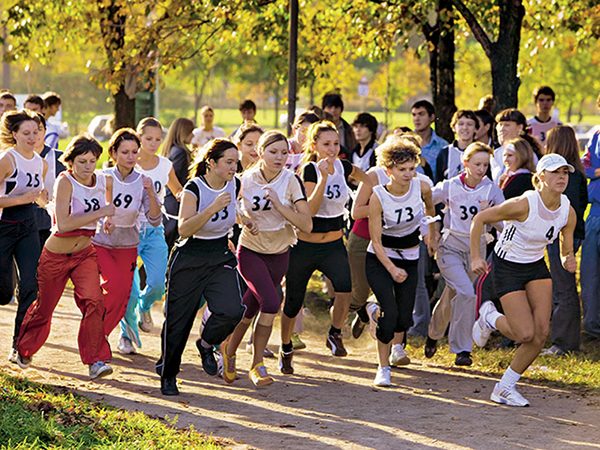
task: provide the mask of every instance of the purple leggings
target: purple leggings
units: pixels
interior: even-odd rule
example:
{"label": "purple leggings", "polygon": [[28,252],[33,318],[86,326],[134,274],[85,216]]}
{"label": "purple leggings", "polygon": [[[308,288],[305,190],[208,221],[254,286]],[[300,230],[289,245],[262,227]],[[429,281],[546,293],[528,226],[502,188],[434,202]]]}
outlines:
{"label": "purple leggings", "polygon": [[257,315],[259,311],[269,314],[276,314],[279,310],[281,302],[280,289],[281,280],[287,271],[289,263],[289,250],[280,254],[261,254],[248,249],[240,245],[237,252],[238,268],[240,273],[248,285],[248,289],[243,296],[242,302],[246,307],[245,318],[252,318]]}

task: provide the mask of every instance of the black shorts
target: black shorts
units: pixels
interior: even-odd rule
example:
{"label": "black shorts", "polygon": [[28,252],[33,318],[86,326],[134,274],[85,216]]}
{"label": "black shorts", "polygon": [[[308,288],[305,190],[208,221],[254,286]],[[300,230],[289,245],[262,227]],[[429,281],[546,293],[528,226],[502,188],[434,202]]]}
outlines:
{"label": "black shorts", "polygon": [[492,258],[491,270],[493,271],[493,276],[492,280],[494,289],[499,299],[508,293],[519,291],[524,291],[527,283],[535,280],[546,279],[550,279],[551,275],[543,258],[533,263],[517,263],[505,260],[501,258],[494,252]]}

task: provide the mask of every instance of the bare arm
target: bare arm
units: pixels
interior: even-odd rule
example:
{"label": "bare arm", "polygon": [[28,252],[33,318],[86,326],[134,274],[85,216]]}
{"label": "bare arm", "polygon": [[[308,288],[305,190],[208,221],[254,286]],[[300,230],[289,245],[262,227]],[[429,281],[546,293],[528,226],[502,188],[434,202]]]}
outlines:
{"label": "bare arm", "polygon": [[142,176],[143,184],[144,189],[149,201],[149,206],[148,215],[147,219],[152,226],[156,227],[162,223],[162,216],[161,207],[156,196],[151,178],[144,175],[140,175]]}
{"label": "bare arm", "polygon": [[310,208],[308,202],[305,200],[300,200],[295,203],[294,207],[283,205],[278,197],[277,193],[270,188],[264,188],[265,192],[265,198],[272,201],[271,202],[274,208],[287,220],[301,231],[308,234],[312,231],[312,217]]}
{"label": "bare arm", "polygon": [[[427,182],[421,180],[421,188],[422,198],[425,205],[425,211],[427,215],[432,218],[435,216],[435,207],[433,201],[431,188]],[[430,256],[433,256],[437,250],[439,241],[439,233],[437,225],[435,222],[431,222],[428,224],[429,230],[429,237],[427,242],[428,252]]]}
{"label": "bare arm", "polygon": [[577,219],[576,214],[573,208],[569,206],[569,215],[567,223],[560,233],[560,243],[561,261],[564,268],[571,273],[575,273],[577,269],[577,262],[574,253],[573,237]]}
{"label": "bare arm", "polygon": [[167,185],[175,197],[178,198],[183,188],[173,168],[172,167],[169,173],[169,178],[167,184]]}
{"label": "bare arm", "polygon": [[365,171],[354,165],[352,165],[353,169],[351,175],[350,173],[350,178],[360,182],[360,183],[369,184],[373,187],[373,184],[369,176]]}
{"label": "bare arm", "polygon": [[305,182],[305,186],[308,202],[312,218],[316,215],[321,206],[323,199],[326,185],[329,174],[327,170],[328,164],[326,159],[323,159],[317,163],[317,169],[321,174],[321,176],[317,183],[309,182]]}
{"label": "bare arm", "polygon": [[[184,191],[181,200],[178,222],[178,230],[181,237],[185,239],[191,236],[199,230],[217,213],[226,207],[231,203],[231,194],[224,192],[218,195],[211,205],[210,205],[198,214],[196,205],[197,199],[191,192]],[[232,214],[235,212],[229,212]]]}
{"label": "bare arm", "polygon": [[378,185],[378,178],[376,173],[374,171],[367,173],[371,184],[364,183],[360,183],[357,193],[357,195],[352,207],[351,214],[353,219],[356,220],[363,218],[367,218],[369,214],[369,200],[371,196],[373,186]]}
{"label": "bare arm", "polygon": [[[36,201],[39,196],[41,191],[37,190],[38,191],[30,191],[19,196],[9,197],[0,196],[0,208],[4,208],[32,203]],[[12,161],[8,155],[8,153],[4,153],[4,156],[0,160],[0,184],[11,175],[14,170]]]}

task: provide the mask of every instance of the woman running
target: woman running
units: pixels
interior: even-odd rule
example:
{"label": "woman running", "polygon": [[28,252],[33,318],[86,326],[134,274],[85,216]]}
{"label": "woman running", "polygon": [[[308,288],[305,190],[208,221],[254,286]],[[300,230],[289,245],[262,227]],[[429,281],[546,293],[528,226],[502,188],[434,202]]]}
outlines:
{"label": "woman running", "polygon": [[[63,293],[68,279],[72,281],[74,288],[74,299],[83,316],[80,325],[78,340],[79,351],[82,362],[89,366],[89,375],[92,380],[112,374],[112,368],[104,362],[111,360],[111,352],[104,330],[104,296],[101,288],[95,247],[91,245],[91,238],[95,233],[99,219],[115,215],[115,205],[110,203],[113,180],[100,171],[95,171],[97,160],[102,152],[102,147],[92,136],[80,135],[70,142],[61,159],[69,168],[58,177],[55,187],[52,234],[45,243],[38,267],[39,294],[37,299],[28,310],[21,331],[18,343],[18,365],[25,369],[31,364],[32,358],[47,340],[50,332],[52,315]],[[106,219],[103,225],[109,232],[112,228],[111,219]]]}
{"label": "woman running", "polygon": [[293,374],[292,358],[293,346],[291,342],[295,319],[302,307],[309,279],[315,270],[320,270],[333,284],[335,292],[335,301],[331,311],[331,326],[325,343],[334,356],[346,356],[347,352],[343,344],[341,330],[348,315],[352,286],[347,253],[341,236],[349,193],[348,181],[350,178],[370,185],[371,182],[365,172],[345,160],[340,160],[338,156],[340,149],[339,137],[335,125],[330,122],[317,122],[310,127],[305,145],[305,164],[302,170],[302,176],[307,192],[308,202],[313,218],[313,225],[311,234],[298,230],[298,243],[291,249],[289,267],[286,276],[286,297],[281,320],[281,340],[280,365],[282,373]]}
{"label": "woman running", "polygon": [[[170,255],[167,277],[167,291],[165,303],[165,319],[162,330],[162,354],[156,365],[156,371],[161,377],[161,392],[165,395],[179,395],[176,378],[179,371],[183,352],[203,296],[211,313],[196,344],[200,353],[204,370],[208,375],[216,375],[218,369],[213,347],[221,344],[233,331],[243,316],[245,308],[242,304],[240,284],[236,270],[237,262],[235,256],[228,246],[228,235],[236,221],[236,209],[240,183],[235,177],[239,159],[238,150],[232,142],[224,139],[215,139],[203,147],[203,154],[190,173],[193,177],[186,185],[182,194],[179,222],[179,232],[181,239]],[[240,217],[241,222],[252,234],[258,231],[248,218]]]}
{"label": "woman running", "polygon": [[124,316],[127,310],[137,260],[139,239],[138,218],[141,212],[152,227],[158,227],[162,222],[161,208],[155,193],[152,180],[135,170],[140,146],[140,140],[133,129],[123,128],[114,133],[108,145],[108,154],[115,166],[104,170],[105,174],[113,179],[112,202],[117,209],[112,219],[116,229],[109,234],[103,228],[91,239],[96,249],[102,280],[102,287],[105,293],[105,301],[106,313],[104,319],[105,333],[108,337]]}
{"label": "woman running", "polygon": [[[381,313],[378,321],[376,334],[379,365],[374,382],[375,386],[390,386],[391,369],[389,363],[392,343],[395,333],[407,332],[412,323],[412,316],[418,279],[418,268],[420,233],[420,225],[427,221],[426,214],[432,218],[435,214],[430,185],[415,176],[415,169],[419,162],[420,150],[413,140],[402,136],[392,135],[376,150],[378,166],[385,168],[390,180],[387,184],[375,186],[369,204],[369,230],[371,242],[367,250],[366,263],[367,279],[379,304]],[[438,236],[435,225],[432,220],[429,224],[429,236],[428,246],[429,254],[433,255],[437,246]]]}
{"label": "woman running", "polygon": [[[502,192],[486,175],[493,150],[485,144],[474,142],[465,149],[463,157],[465,173],[439,183],[435,187],[432,194],[434,204],[443,203],[446,207],[441,241],[437,253],[437,264],[446,283],[446,288],[454,292],[442,295],[434,310],[429,324],[427,344],[424,349],[429,351],[426,357],[431,357],[431,349],[435,350],[436,341],[442,338],[450,324],[448,339],[451,353],[456,354],[455,365],[468,366],[472,364],[471,353],[473,344],[471,335],[476,316],[476,297],[473,285],[476,276],[471,270],[469,234],[472,219],[478,212],[502,203],[504,199]],[[481,238],[480,245],[481,253],[485,253],[486,240]]]}
{"label": "woman running", "polygon": [[13,264],[16,265],[18,276],[18,305],[9,361],[17,363],[16,345],[22,321],[28,309],[36,298],[38,287],[36,271],[41,250],[34,204],[44,189],[43,181],[47,171],[48,163],[35,152],[39,137],[39,119],[35,112],[25,111],[7,111],[0,120],[0,145],[5,149],[0,157],[0,305],[9,304],[15,293]]}
{"label": "woman running", "polygon": [[[186,184],[188,177],[189,167],[193,160],[193,153],[189,146],[193,138],[194,123],[190,120],[186,118],[177,118],[171,125],[168,132],[162,147],[160,156],[167,158],[172,162],[174,171],[181,187]],[[165,234],[165,238],[169,249],[171,249],[178,237],[177,226],[177,219],[180,205],[178,196],[167,187],[164,203],[164,208],[166,213],[166,217],[164,222]]]}
{"label": "woman running", "polygon": [[259,157],[256,149],[258,140],[264,132],[262,128],[261,128],[253,122],[245,122],[236,132],[232,140],[239,150],[240,154],[240,159],[237,172],[240,173],[247,169],[257,161]]}
{"label": "woman running", "polygon": [[544,252],[547,245],[553,243],[560,233],[561,241],[560,255],[563,267],[572,274],[577,270],[577,264],[573,250],[573,233],[576,223],[576,214],[563,193],[567,187],[569,173],[575,170],[561,155],[547,154],[539,160],[534,180],[536,190],[527,192],[523,195],[481,212],[474,217],[471,229],[471,257],[473,273],[482,274],[488,270],[487,264],[481,256],[479,245],[484,225],[505,221],[505,227],[494,250],[491,268],[494,285],[505,313],[501,315],[490,301],[486,301],[479,310],[480,315],[473,327],[473,339],[476,345],[483,347],[493,330],[498,330],[507,337],[521,344],[515,353],[512,361],[502,378],[495,386],[491,395],[492,401],[513,406],[529,406],[529,402],[516,390],[515,386],[523,373],[537,357],[548,336],[552,309],[552,281],[544,259]]}
{"label": "woman running", "polygon": [[[138,268],[136,268],[126,315],[121,322],[121,336],[118,347],[120,352],[126,354],[135,354],[134,344],[141,347],[138,329],[148,333],[152,330],[154,324],[152,319],[151,310],[153,304],[161,300],[165,290],[165,278],[168,259],[168,248],[165,240],[164,227],[161,223],[158,227],[151,226],[145,215],[141,214],[138,219],[140,233],[138,249],[138,254],[143,261],[145,274],[145,288],[140,292],[140,277]],[[182,189],[170,159],[156,155],[162,141],[162,126],[155,118],[143,118],[138,125],[137,133],[140,138],[141,144],[136,170],[151,180],[160,204],[163,204],[167,185],[171,192],[178,196]]]}
{"label": "woman running", "polygon": [[263,362],[263,353],[270,336],[274,319],[280,308],[281,299],[279,289],[282,280],[288,268],[290,248],[297,241],[294,226],[305,233],[310,233],[313,224],[303,185],[297,175],[285,168],[289,150],[289,143],[283,134],[277,131],[267,131],[259,140],[257,147],[259,162],[250,169],[245,171],[241,179],[241,189],[242,209],[258,228],[258,234],[253,234],[243,227],[238,248],[239,271],[249,287],[242,298],[246,309],[244,317],[233,333],[224,350],[224,364],[223,379],[230,384],[236,379],[235,354],[254,317],[258,314],[253,337],[253,359],[249,376],[252,382],[257,386],[270,385],[274,381],[268,374]]}

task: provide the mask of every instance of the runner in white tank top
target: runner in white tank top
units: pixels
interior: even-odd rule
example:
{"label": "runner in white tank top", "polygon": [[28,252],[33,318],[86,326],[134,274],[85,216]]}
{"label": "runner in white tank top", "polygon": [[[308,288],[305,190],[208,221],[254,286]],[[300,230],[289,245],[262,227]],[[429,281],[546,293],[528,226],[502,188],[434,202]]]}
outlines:
{"label": "runner in white tank top", "polygon": [[[493,150],[485,144],[474,142],[465,149],[463,158],[466,173],[437,184],[433,190],[433,200],[435,204],[444,203],[445,209],[442,238],[437,255],[437,261],[440,272],[446,282],[444,290],[434,310],[429,324],[427,341],[425,347],[425,356],[429,358],[435,353],[437,341],[443,337],[450,324],[449,339],[450,352],[456,354],[455,365],[471,365],[472,338],[471,334],[476,312],[476,298],[473,285],[476,276],[471,270],[469,233],[473,217],[480,211],[502,203],[504,199],[502,192],[486,175]],[[483,252],[486,243],[483,238],[480,243]]]}
{"label": "runner in white tank top", "polygon": [[572,274],[577,270],[577,264],[573,250],[573,234],[576,223],[576,214],[563,193],[568,185],[568,173],[575,169],[559,154],[547,154],[539,160],[535,177],[536,189],[478,214],[473,221],[471,232],[471,246],[472,270],[479,276],[487,271],[487,264],[482,258],[478,245],[484,225],[505,220],[505,228],[495,249],[491,268],[493,275],[494,286],[500,298],[505,314],[500,314],[491,302],[484,302],[479,311],[480,316],[473,327],[473,339],[477,345],[484,346],[492,331],[496,329],[512,340],[521,343],[515,354],[510,366],[500,381],[495,387],[491,396],[493,401],[514,406],[528,406],[529,402],[515,390],[515,383],[537,357],[547,338],[552,310],[552,283],[549,272],[544,260],[544,248],[561,235],[561,256],[563,267]]}
{"label": "runner in white tank top", "polygon": [[[126,354],[136,353],[134,344],[141,348],[141,342],[138,330],[149,333],[153,328],[153,322],[151,312],[152,305],[161,300],[165,291],[165,280],[168,258],[168,249],[165,239],[165,229],[162,223],[155,227],[148,223],[145,214],[138,214],[139,235],[138,256],[143,260],[145,275],[145,288],[141,290],[139,270],[136,268],[127,310],[123,319],[120,324],[121,334],[118,347],[120,352]],[[153,187],[165,215],[164,202],[167,185],[176,198],[179,198],[182,188],[170,160],[156,154],[162,141],[163,132],[161,124],[154,118],[149,117],[141,120],[136,130],[141,142],[140,150],[136,170],[152,180]]]}

